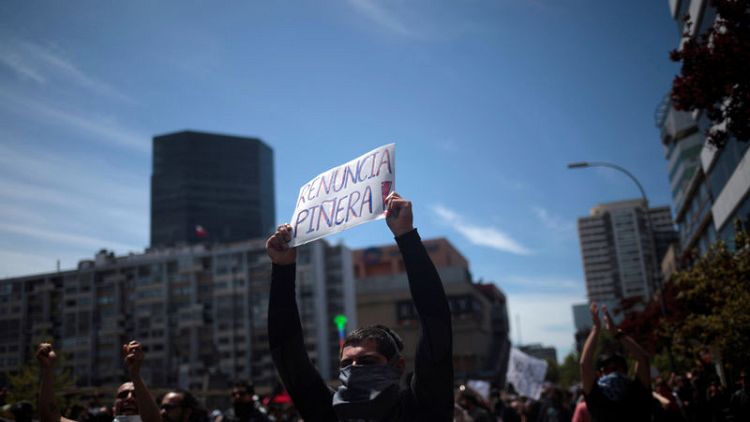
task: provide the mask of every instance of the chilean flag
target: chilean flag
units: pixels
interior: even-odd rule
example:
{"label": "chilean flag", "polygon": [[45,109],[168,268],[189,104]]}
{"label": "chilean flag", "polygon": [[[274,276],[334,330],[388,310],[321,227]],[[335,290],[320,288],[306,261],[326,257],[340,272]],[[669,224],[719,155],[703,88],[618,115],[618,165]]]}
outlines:
{"label": "chilean flag", "polygon": [[196,236],[200,238],[204,238],[208,236],[208,232],[200,225],[196,225],[195,228],[195,232]]}

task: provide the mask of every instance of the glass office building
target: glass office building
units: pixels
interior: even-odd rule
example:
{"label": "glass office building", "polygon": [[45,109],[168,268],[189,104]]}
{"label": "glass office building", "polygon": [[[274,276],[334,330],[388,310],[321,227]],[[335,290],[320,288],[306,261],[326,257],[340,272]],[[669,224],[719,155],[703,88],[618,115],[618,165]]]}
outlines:
{"label": "glass office building", "polygon": [[189,131],[184,131],[153,137],[153,166],[151,182],[151,246],[155,247],[202,243],[230,242],[265,237],[271,233],[275,226],[275,205],[273,171],[273,150],[260,139]]}

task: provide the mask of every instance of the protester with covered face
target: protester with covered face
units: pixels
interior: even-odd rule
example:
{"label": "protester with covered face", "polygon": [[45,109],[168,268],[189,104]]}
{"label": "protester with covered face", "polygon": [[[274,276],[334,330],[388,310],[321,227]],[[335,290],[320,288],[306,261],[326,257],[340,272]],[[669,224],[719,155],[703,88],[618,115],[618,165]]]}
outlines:
{"label": "protester with covered face", "polygon": [[[132,382],[124,382],[118,389],[115,397],[113,409],[115,422],[160,422],[159,410],[153,397],[149,391],[140,375],[140,369],[144,359],[143,347],[136,341],[132,341],[122,346],[124,360]],[[47,343],[42,343],[37,346],[36,356],[41,368],[40,390],[38,400],[38,406],[41,422],[71,422],[70,420],[61,416],[60,410],[55,402],[53,384],[54,386],[54,366],[57,356],[51,344]]]}
{"label": "protester with covered face", "polygon": [[269,343],[276,368],[295,405],[306,422],[327,421],[452,421],[454,407],[453,384],[451,315],[438,273],[429,257],[413,224],[412,204],[394,192],[386,200],[386,222],[393,234],[403,257],[413,301],[419,315],[421,331],[416,353],[414,373],[407,376],[403,386],[399,386],[404,370],[403,345],[400,338],[389,328],[382,326],[365,327],[352,332],[345,339],[340,358],[340,375],[341,385],[335,393],[327,386],[307,356],[295,296],[296,250],[287,246],[293,233],[290,225],[282,225],[267,241],[267,251],[272,261],[272,282],[269,306]]}
{"label": "protester with covered face", "polygon": [[636,379],[630,379],[627,375],[627,362],[623,356],[615,354],[600,356],[595,369],[594,365],[593,354],[601,328],[599,314],[596,304],[592,302],[590,309],[593,326],[583,348],[580,363],[582,386],[588,410],[594,422],[649,421],[651,416],[652,402],[650,386],[650,370],[648,354],[632,337],[617,329],[605,305],[602,306],[606,328],[620,343],[624,349],[636,359]]}

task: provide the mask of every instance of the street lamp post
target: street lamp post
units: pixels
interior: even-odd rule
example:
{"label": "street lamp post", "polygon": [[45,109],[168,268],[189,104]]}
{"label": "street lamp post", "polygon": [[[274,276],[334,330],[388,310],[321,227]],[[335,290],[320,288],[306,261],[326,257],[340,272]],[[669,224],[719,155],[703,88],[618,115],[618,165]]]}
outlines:
{"label": "street lamp post", "polygon": [[[650,252],[652,269],[651,274],[651,278],[654,282],[654,287],[659,289],[659,298],[660,310],[663,317],[666,317],[666,309],[663,291],[663,286],[661,278],[661,271],[657,268],[656,254],[657,252],[655,234],[649,209],[649,202],[646,194],[641,184],[635,176],[624,168],[612,163],[596,161],[597,162],[580,162],[570,163],[566,166],[570,169],[574,169],[594,167],[608,167],[620,171],[629,177],[637,186],[640,192],[645,205],[645,211],[647,224],[650,235],[651,250]],[[670,345],[668,343],[667,348],[671,369],[674,370],[674,363]]]}

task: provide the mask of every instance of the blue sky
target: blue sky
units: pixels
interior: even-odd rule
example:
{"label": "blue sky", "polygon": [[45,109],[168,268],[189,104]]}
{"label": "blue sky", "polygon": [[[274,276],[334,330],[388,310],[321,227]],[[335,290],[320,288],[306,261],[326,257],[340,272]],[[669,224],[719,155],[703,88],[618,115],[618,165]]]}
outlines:
{"label": "blue sky", "polygon": [[[424,238],[445,236],[469,259],[474,276],[497,284],[508,294],[514,342],[520,338],[515,316],[520,316],[522,341],[555,345],[562,357],[574,343],[571,304],[586,299],[575,224],[596,203],[638,197],[638,190],[626,176],[604,169],[566,170],[568,161],[611,161],[628,169],[640,179],[653,204],[670,204],[666,163],[653,115],[678,69],[667,57],[678,41],[677,24],[670,19],[667,1],[519,0],[407,1],[322,1],[240,2],[172,1],[156,2],[40,1],[2,2],[0,12],[0,277],[52,271],[58,258],[65,269],[105,247],[119,254],[143,250],[149,239],[150,142],[153,135],[188,129],[261,137],[274,149],[278,223],[290,219],[299,187],[319,173],[384,144],[396,142],[397,190],[415,203],[415,223]],[[392,241],[383,221],[357,227],[333,238],[355,248]]]}

